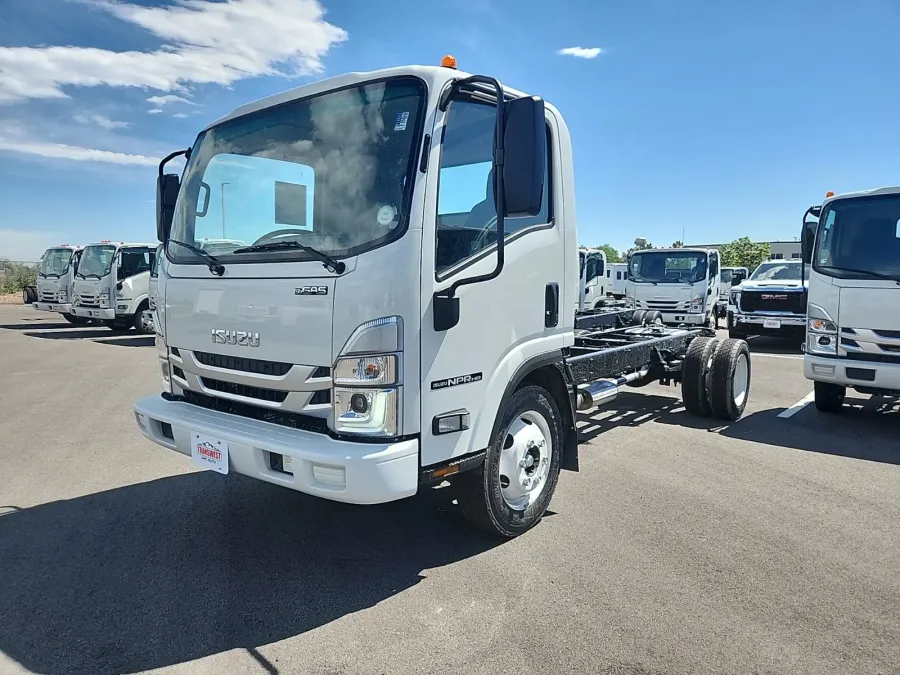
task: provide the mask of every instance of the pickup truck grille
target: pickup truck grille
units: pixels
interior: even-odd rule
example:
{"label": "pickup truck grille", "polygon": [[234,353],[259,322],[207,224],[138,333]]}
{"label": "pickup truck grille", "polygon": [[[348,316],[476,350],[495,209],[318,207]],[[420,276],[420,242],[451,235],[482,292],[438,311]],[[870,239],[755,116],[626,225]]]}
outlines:
{"label": "pickup truck grille", "polygon": [[800,314],[806,314],[806,293],[802,291],[763,290],[743,290],[740,296],[740,310],[746,312],[767,311]]}

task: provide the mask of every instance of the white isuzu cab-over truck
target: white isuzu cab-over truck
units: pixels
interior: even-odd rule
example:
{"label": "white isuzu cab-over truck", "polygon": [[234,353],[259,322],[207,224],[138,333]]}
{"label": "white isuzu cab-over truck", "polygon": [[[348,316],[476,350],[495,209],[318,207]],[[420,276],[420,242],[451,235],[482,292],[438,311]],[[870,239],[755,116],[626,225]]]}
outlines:
{"label": "white isuzu cab-over truck", "polygon": [[[171,154],[159,165],[157,236],[166,245],[158,273],[157,315],[163,392],[135,402],[136,422],[144,436],[214,472],[233,472],[331,500],[370,505],[409,497],[424,487],[449,481],[463,513],[478,525],[505,538],[519,535],[540,520],[554,492],[561,468],[577,469],[576,413],[611,401],[622,387],[656,382],[679,384],[688,411],[732,421],[742,415],[749,391],[750,357],[745,341],[715,339],[707,328],[668,328],[635,312],[575,312],[579,283],[572,148],[566,125],[558,109],[485,76],[469,76],[451,67],[410,66],[369,73],[354,73],[307,85],[245,106],[201,131],[190,149]],[[213,236],[235,237],[250,244],[211,255],[200,243]],[[165,173],[166,162],[181,154],[187,159],[182,177]],[[227,229],[221,190],[227,184]]]}
{"label": "white isuzu cab-over truck", "polygon": [[579,250],[579,261],[580,277],[579,284],[581,296],[577,309],[582,310],[599,309],[607,302],[605,269],[606,261],[606,253],[601,249],[590,249],[584,248]]}
{"label": "white isuzu cab-over truck", "polygon": [[72,312],[77,316],[99,322],[114,330],[124,331],[133,327],[140,332],[153,333],[153,325],[145,313],[149,306],[150,271],[153,266],[157,246],[153,244],[103,242],[85,246],[75,276]]}
{"label": "white isuzu cab-over truck", "polygon": [[75,275],[82,252],[82,247],[65,244],[45,250],[42,256],[37,275],[36,290],[37,299],[32,303],[35,310],[60,313],[70,323],[77,325],[88,323],[88,319],[76,316],[72,312],[73,292]]}
{"label": "white isuzu cab-over truck", "polygon": [[816,408],[825,412],[838,412],[842,408],[847,387],[869,395],[900,396],[900,186],[836,195],[830,192],[822,205],[809,208],[804,216],[802,235],[803,256],[808,272],[807,326],[804,361],[804,376],[813,381]]}
{"label": "white isuzu cab-over truck", "polygon": [[718,298],[719,270],[719,252],[715,249],[672,248],[639,250],[629,254],[626,297],[634,302],[635,307],[646,310],[660,312],[664,323],[670,325],[702,325],[715,328],[717,324],[716,305]]}

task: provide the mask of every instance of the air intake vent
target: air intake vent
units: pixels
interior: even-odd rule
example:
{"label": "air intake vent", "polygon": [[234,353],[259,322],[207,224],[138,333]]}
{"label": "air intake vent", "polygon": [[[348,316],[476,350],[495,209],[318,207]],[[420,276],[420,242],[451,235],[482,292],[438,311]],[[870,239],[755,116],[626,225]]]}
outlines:
{"label": "air intake vent", "polygon": [[282,403],[287,398],[288,392],[249,386],[203,377],[201,380],[205,388],[227,394],[274,403]]}
{"label": "air intake vent", "polygon": [[205,366],[250,373],[272,376],[284,376],[289,372],[292,366],[287,363],[267,361],[200,352],[194,352],[195,359]]}
{"label": "air intake vent", "polygon": [[208,409],[280,425],[286,427],[324,434],[328,433],[327,420],[307,415],[272,410],[258,407],[248,404],[213,397],[188,390],[183,392],[183,398],[188,403]]}

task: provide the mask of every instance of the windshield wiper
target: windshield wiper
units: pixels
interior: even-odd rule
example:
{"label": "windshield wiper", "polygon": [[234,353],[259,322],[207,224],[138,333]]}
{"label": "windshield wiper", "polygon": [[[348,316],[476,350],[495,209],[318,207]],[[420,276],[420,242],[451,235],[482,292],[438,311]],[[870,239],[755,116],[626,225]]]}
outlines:
{"label": "windshield wiper", "polygon": [[188,243],[172,239],[168,241],[179,245],[191,251],[207,261],[207,265],[211,273],[221,277],[225,271],[225,267],[217,258],[200,248]]}
{"label": "windshield wiper", "polygon": [[95,273],[88,273],[86,274],[79,272],[75,275],[82,277],[80,278],[86,279],[92,277],[94,277],[98,279],[100,279],[103,277],[99,274]]}
{"label": "windshield wiper", "polygon": [[824,266],[820,265],[821,268],[845,272],[853,274],[864,274],[879,279],[893,281],[899,285],[900,285],[900,277],[887,275],[880,273],[867,270],[830,266]]}
{"label": "windshield wiper", "polygon": [[339,261],[324,253],[312,247],[305,245],[293,240],[288,241],[273,242],[254,245],[236,249],[232,253],[237,254],[255,252],[283,250],[302,250],[321,262],[326,269],[336,274],[342,274],[346,268],[344,261]]}

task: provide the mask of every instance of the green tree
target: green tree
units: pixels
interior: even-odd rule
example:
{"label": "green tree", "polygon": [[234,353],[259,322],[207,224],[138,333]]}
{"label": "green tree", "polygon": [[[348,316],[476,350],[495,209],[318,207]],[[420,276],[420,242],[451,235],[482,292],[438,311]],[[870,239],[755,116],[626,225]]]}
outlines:
{"label": "green tree", "polygon": [[33,266],[8,261],[4,259],[0,259],[0,293],[15,293],[20,292],[26,286],[35,285],[37,274],[37,268]]}
{"label": "green tree", "polygon": [[619,251],[610,244],[604,244],[597,247],[605,252],[607,263],[615,263],[622,262],[622,257]]}
{"label": "green tree", "polygon": [[673,242],[670,248],[683,248],[684,246],[682,241],[680,240],[675,240],[677,241]]}
{"label": "green tree", "polygon": [[747,237],[742,237],[720,247],[720,254],[723,267],[746,267],[751,273],[762,262],[770,258],[769,244],[764,242],[754,243]]}

